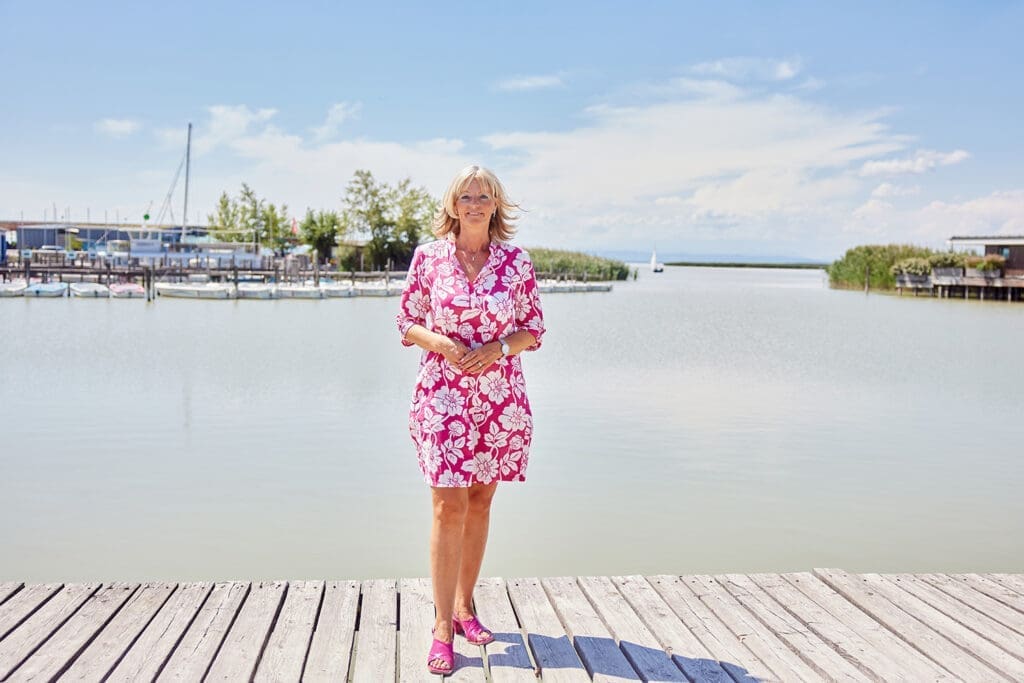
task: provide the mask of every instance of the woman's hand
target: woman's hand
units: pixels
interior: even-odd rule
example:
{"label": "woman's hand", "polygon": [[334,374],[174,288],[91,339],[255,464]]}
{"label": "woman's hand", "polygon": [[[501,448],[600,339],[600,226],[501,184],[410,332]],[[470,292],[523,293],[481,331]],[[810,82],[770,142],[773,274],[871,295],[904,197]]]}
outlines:
{"label": "woman's hand", "polygon": [[469,374],[480,374],[487,370],[490,366],[502,357],[500,342],[492,342],[470,351],[464,355],[456,365],[462,372]]}
{"label": "woman's hand", "polygon": [[459,341],[447,338],[443,338],[440,342],[436,350],[443,355],[447,362],[454,367],[461,369],[460,363],[465,356],[469,353],[469,349]]}

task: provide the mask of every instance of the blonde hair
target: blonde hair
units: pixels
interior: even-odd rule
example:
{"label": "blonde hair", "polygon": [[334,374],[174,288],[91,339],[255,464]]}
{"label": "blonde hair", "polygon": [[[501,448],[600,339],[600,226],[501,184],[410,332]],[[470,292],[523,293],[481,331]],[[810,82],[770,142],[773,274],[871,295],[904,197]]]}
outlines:
{"label": "blonde hair", "polygon": [[460,230],[460,223],[455,205],[458,197],[476,179],[495,200],[495,212],[491,217],[488,229],[490,239],[504,242],[510,240],[515,233],[515,225],[511,222],[519,217],[514,211],[520,209],[519,205],[509,200],[501,183],[491,170],[475,165],[470,165],[463,169],[454,177],[445,194],[433,222],[433,234],[440,239],[450,234],[458,237]]}

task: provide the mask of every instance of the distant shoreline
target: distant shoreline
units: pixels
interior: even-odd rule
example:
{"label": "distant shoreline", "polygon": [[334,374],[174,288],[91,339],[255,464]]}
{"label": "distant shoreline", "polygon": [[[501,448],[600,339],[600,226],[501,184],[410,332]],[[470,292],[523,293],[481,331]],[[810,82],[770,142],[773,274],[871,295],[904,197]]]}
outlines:
{"label": "distant shoreline", "polygon": [[780,269],[823,269],[827,268],[829,264],[823,263],[762,263],[740,262],[706,262],[682,261],[680,262],[668,262],[663,265],[668,266],[706,267],[717,268],[757,268]]}

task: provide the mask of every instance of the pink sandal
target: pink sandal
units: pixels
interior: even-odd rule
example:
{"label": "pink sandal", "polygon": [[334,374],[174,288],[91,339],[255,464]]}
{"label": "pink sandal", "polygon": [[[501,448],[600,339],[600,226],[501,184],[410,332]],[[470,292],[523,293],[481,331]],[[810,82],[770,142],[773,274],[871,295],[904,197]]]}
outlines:
{"label": "pink sandal", "polygon": [[[475,615],[469,619],[460,621],[457,617],[453,617],[453,629],[455,634],[460,635],[464,635],[469,643],[476,645],[485,645],[495,640],[493,633],[479,622]],[[487,632],[486,636],[480,635]]]}
{"label": "pink sandal", "polygon": [[[454,669],[454,657],[453,642],[444,642],[434,638],[428,657],[427,668],[430,673],[438,675],[450,675]],[[440,660],[446,664],[448,668],[440,668],[433,665],[435,660]]]}

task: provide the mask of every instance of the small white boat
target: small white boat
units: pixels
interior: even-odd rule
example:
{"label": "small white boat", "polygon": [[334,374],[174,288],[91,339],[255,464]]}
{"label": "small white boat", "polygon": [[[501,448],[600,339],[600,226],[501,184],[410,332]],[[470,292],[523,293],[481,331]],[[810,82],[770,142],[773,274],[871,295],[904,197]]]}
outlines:
{"label": "small white boat", "polygon": [[156,291],[161,296],[167,297],[201,299],[234,299],[235,295],[233,285],[221,283],[172,283],[162,282],[156,284]]}
{"label": "small white boat", "polygon": [[356,296],[356,293],[351,285],[336,283],[331,283],[321,283],[320,288],[326,297],[331,298],[343,298]]}
{"label": "small white boat", "polygon": [[12,281],[10,282],[4,282],[0,283],[0,297],[19,297],[23,296],[27,287],[26,283],[23,281]]}
{"label": "small white boat", "polygon": [[136,283],[117,283],[109,285],[110,296],[114,298],[145,298],[145,291],[143,287]]}
{"label": "small white boat", "polygon": [[281,284],[276,286],[278,298],[307,299],[322,299],[325,295],[322,289],[313,285],[297,284]]}
{"label": "small white boat", "polygon": [[661,273],[664,269],[664,265],[657,261],[656,249],[652,251],[651,261],[650,263],[651,271],[654,273]]}
{"label": "small white boat", "polygon": [[75,283],[71,283],[69,287],[72,296],[83,298],[109,298],[110,294],[110,290],[106,285],[90,282],[79,282]]}
{"label": "small white boat", "polygon": [[401,287],[391,287],[387,282],[378,282],[374,283],[368,282],[358,282],[354,289],[356,295],[361,296],[383,296],[383,297],[400,294],[401,292]]}
{"label": "small white boat", "polygon": [[237,285],[237,298],[242,299],[271,299],[276,298],[276,291],[274,286],[268,284],[252,282],[242,282]]}
{"label": "small white boat", "polygon": [[52,282],[48,283],[34,283],[27,286],[24,292],[24,296],[29,297],[36,297],[57,298],[64,297],[68,290],[68,284],[63,282]]}

